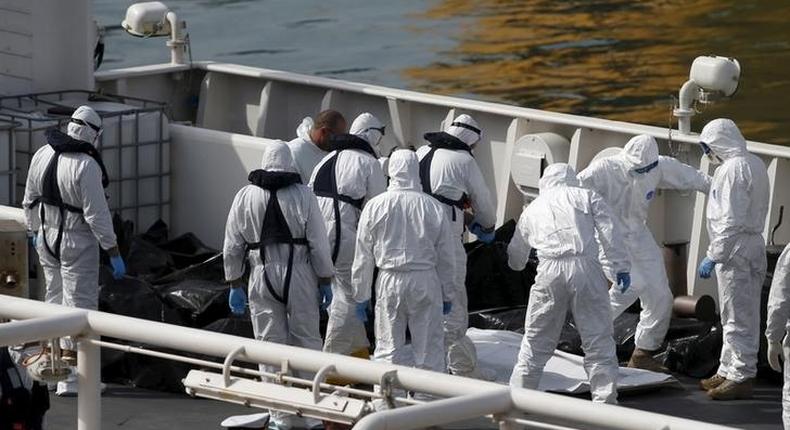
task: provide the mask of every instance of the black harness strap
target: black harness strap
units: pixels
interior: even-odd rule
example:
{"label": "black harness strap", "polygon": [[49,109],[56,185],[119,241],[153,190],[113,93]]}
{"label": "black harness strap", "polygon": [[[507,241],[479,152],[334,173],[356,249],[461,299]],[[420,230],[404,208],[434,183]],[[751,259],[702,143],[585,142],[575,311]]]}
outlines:
{"label": "black harness strap", "polygon": [[468,196],[465,194],[458,200],[451,199],[439,194],[433,192],[431,188],[431,177],[430,172],[433,159],[435,152],[439,149],[444,149],[456,151],[467,151],[471,156],[471,149],[464,143],[450,134],[443,132],[433,132],[424,134],[425,140],[429,141],[429,152],[419,161],[419,171],[423,192],[433,197],[440,202],[449,206],[453,207],[452,216],[452,221],[456,220],[455,207],[463,212],[465,204],[468,200]]}
{"label": "black harness strap", "polygon": [[278,189],[302,182],[299,173],[283,172],[270,172],[262,170],[254,170],[248,177],[250,183],[270,192],[270,196],[267,205],[262,225],[260,241],[247,244],[248,250],[259,250],[261,259],[265,267],[265,249],[267,245],[282,244],[289,244],[289,253],[286,271],[283,283],[282,297],[275,290],[268,276],[268,272],[264,266],[264,282],[270,294],[277,300],[285,305],[288,303],[294,256],[295,246],[308,246],[307,238],[294,238],[280,206],[277,194]]}
{"label": "black harness strap", "polygon": [[335,220],[335,241],[332,253],[332,262],[336,262],[339,252],[341,236],[341,226],[339,202],[344,202],[351,205],[361,211],[364,202],[364,198],[357,199],[338,193],[336,173],[336,164],[338,156],[343,150],[356,149],[361,150],[369,154],[375,158],[376,154],[366,141],[356,136],[348,134],[333,136],[330,142],[330,150],[335,152],[319,169],[313,182],[313,191],[316,196],[331,198],[333,201],[333,209]]}
{"label": "black harness strap", "polygon": [[87,142],[76,140],[57,129],[51,129],[46,132],[47,142],[55,152],[48,164],[42,179],[42,192],[40,196],[34,199],[27,208],[31,209],[42,203],[39,210],[39,214],[42,226],[46,225],[45,211],[43,204],[54,206],[58,208],[60,215],[60,221],[55,242],[50,247],[45,234],[41,234],[45,248],[58,262],[61,258],[61,245],[65,223],[66,213],[69,212],[81,215],[84,213],[82,208],[65,203],[62,198],[62,194],[58,185],[58,168],[60,155],[64,153],[81,153],[91,156],[98,164],[102,173],[102,185],[105,189],[109,183],[105,166],[99,153],[93,145]]}

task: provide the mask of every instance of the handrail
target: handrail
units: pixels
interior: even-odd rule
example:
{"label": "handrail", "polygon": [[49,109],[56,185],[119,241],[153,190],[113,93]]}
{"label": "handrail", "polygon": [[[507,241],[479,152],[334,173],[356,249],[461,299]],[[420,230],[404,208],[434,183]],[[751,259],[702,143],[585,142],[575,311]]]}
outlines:
{"label": "handrail", "polygon": [[[660,423],[671,429],[690,429],[715,430],[728,428],[722,426],[610,405],[595,404],[589,401],[531,390],[505,388],[499,384],[419,369],[376,362],[345,356],[156,322],[102,312],[81,310],[14,297],[4,296],[0,302],[0,318],[25,319],[81,314],[87,317],[87,333],[92,338],[104,336],[144,343],[155,346],[224,358],[241,347],[245,352],[237,360],[276,366],[287,360],[292,369],[316,373],[328,366],[334,366],[333,375],[373,385],[380,382],[383,376],[395,371],[400,388],[439,397],[452,397],[465,396],[471,393],[490,394],[492,400],[499,400],[496,393],[509,392],[516,411],[528,413],[531,417],[575,423],[582,426],[593,424],[600,427],[622,430],[639,427],[638,423]],[[84,356],[95,363],[82,362],[78,371],[88,390],[95,390],[99,378],[91,373],[94,365],[98,369],[98,347],[89,341],[78,344]],[[0,324],[0,338],[13,338],[19,324]],[[90,420],[79,429],[93,429],[96,415],[95,409],[86,406]],[[80,406],[95,396],[84,396],[80,392]],[[444,423],[455,421],[455,416],[441,415]],[[53,334],[38,332],[44,338],[51,338]],[[501,412],[488,408],[485,415]],[[54,334],[57,327],[49,327]],[[423,406],[410,406],[409,409]]]}
{"label": "handrail", "polygon": [[[73,307],[71,312],[21,321],[14,321],[6,323],[2,326],[3,330],[0,330],[0,345],[10,345],[19,344],[42,339],[49,339],[74,335],[82,333],[88,326],[87,315],[84,311],[74,310]],[[6,295],[0,301],[7,300]]]}

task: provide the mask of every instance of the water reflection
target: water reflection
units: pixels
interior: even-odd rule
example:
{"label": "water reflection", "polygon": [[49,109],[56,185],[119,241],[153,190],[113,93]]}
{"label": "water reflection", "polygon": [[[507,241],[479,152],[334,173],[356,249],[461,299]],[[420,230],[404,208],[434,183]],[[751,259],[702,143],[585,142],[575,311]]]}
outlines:
{"label": "water reflection", "polygon": [[688,75],[688,69],[694,56],[712,53],[738,58],[744,68],[740,90],[735,98],[709,107],[694,119],[694,129],[698,131],[704,121],[719,116],[729,116],[736,120],[750,139],[790,145],[789,109],[784,99],[790,92],[790,78],[786,70],[790,61],[790,27],[785,20],[790,14],[790,3],[785,0],[706,0],[692,1],[664,0],[636,2],[625,0],[531,0],[444,0],[423,14],[421,19],[437,21],[454,20],[460,24],[455,48],[442,52],[430,66],[409,68],[404,71],[412,87],[422,90],[508,102],[524,106],[665,126],[669,118],[671,99]]}

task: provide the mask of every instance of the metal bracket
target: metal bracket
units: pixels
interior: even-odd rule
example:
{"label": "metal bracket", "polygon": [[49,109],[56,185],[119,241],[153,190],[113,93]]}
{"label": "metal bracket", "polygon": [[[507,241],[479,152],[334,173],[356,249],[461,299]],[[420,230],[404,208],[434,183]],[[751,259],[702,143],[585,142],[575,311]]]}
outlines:
{"label": "metal bracket", "polygon": [[222,373],[224,384],[226,388],[230,385],[230,377],[231,367],[233,363],[238,356],[243,355],[245,350],[244,347],[238,347],[229,353],[226,357],[223,363]]}
{"label": "metal bracket", "polygon": [[290,376],[290,366],[289,361],[286,359],[281,361],[281,368],[280,372],[277,372],[277,376],[275,382],[282,385],[291,385],[285,381],[284,382],[283,376]]}
{"label": "metal bracket", "polygon": [[393,395],[393,385],[395,385],[397,381],[397,370],[391,370],[382,374],[379,385],[380,387],[381,394],[387,405],[391,409],[395,409],[396,407]]}
{"label": "metal bracket", "polygon": [[318,404],[320,397],[320,385],[325,379],[328,374],[336,370],[335,366],[330,364],[323,367],[317,372],[313,380],[312,388],[313,398],[314,403]]}

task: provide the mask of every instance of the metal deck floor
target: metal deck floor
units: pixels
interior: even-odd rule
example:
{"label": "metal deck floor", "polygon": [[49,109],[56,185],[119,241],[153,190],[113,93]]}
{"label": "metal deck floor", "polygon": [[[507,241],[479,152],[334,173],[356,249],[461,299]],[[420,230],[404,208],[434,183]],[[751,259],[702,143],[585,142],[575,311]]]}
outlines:
{"label": "metal deck floor", "polygon": [[[104,395],[102,402],[102,429],[144,430],[165,429],[213,430],[220,429],[219,423],[228,416],[238,414],[252,414],[260,411],[233,404],[193,398],[185,396],[110,385]],[[668,387],[654,391],[638,393],[626,393],[621,395],[621,405],[628,407],[753,430],[781,429],[781,386],[765,381],[756,383],[754,400],[730,402],[715,402],[708,399],[703,391],[697,389],[697,379],[681,377],[681,386],[676,388]],[[53,395],[51,399],[52,406],[47,416],[47,429],[76,429],[76,398],[59,398]],[[470,427],[454,425],[453,428]]]}

